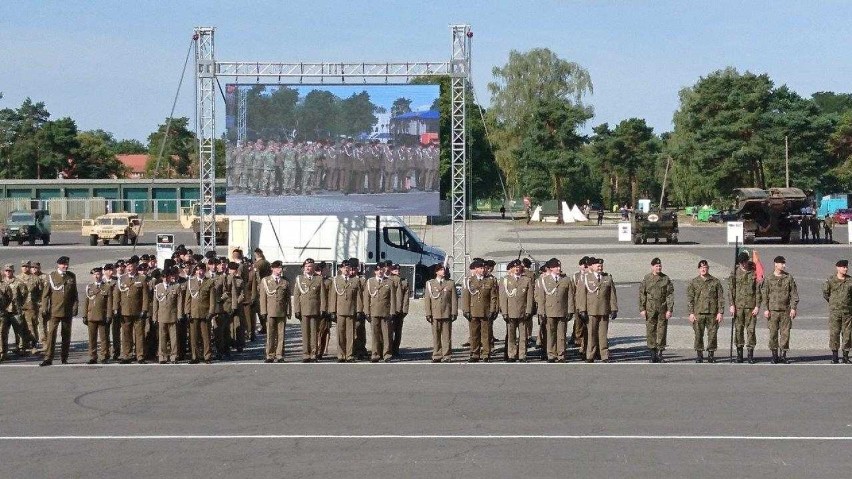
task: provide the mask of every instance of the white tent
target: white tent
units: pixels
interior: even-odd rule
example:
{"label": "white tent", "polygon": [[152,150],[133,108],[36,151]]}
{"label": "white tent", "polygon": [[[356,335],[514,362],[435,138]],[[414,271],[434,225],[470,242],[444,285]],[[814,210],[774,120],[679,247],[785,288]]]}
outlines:
{"label": "white tent", "polygon": [[537,222],[541,221],[541,206],[536,206],[536,207],[531,217],[531,221],[535,221]]}
{"label": "white tent", "polygon": [[571,209],[571,216],[572,214],[574,220],[580,222],[584,222],[588,221],[588,218],[584,215],[583,214],[575,203]]}
{"label": "white tent", "polygon": [[571,210],[565,201],[561,201],[561,212],[564,223],[572,223],[576,221],[573,215]]}

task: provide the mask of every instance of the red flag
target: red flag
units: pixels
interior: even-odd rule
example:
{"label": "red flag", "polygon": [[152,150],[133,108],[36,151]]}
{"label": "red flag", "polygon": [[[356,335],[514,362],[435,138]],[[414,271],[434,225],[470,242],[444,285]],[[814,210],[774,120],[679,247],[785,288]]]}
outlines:
{"label": "red flag", "polygon": [[758,252],[754,249],[752,252],[752,261],[755,265],[755,274],[757,278],[758,282],[762,282],[764,279],[764,268],[760,260]]}

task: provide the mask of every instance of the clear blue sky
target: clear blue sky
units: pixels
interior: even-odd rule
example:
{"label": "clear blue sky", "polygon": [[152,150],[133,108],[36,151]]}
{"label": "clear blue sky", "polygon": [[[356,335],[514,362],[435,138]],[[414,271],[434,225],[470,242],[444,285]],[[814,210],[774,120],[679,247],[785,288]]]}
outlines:
{"label": "clear blue sky", "polygon": [[[658,132],[670,130],[672,114],[678,105],[678,91],[710,72],[728,66],[769,75],[778,85],[786,84],[805,97],[816,91],[852,92],[852,36],[848,33],[852,1],[445,1],[397,2],[375,1],[203,1],[31,1],[3,0],[0,9],[0,107],[16,107],[28,96],[46,103],[54,117],[71,116],[81,129],[104,128],[120,138],[144,139],[168,115],[194,25],[215,26],[218,60],[340,61],[446,61],[450,53],[449,23],[471,23],[474,33],[472,50],[474,85],[480,102],[487,104],[492,66],[504,64],[511,49],[550,48],[562,57],[580,63],[590,71],[596,92],[588,99],[596,113],[589,126],[635,117],[645,118]],[[194,88],[190,70],[175,115],[194,117]],[[224,127],[223,115],[219,118],[220,133]]]}

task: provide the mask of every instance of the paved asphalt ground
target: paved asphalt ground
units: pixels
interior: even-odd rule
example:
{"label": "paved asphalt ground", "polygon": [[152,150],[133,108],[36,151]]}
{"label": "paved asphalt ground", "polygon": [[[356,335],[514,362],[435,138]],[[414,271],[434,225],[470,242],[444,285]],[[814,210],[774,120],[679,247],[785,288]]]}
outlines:
{"label": "paved asphalt ground", "polygon": [[[469,235],[472,253],[504,260],[517,256],[518,242],[538,260],[558,255],[567,263],[584,254],[602,255],[619,285],[622,318],[611,328],[614,364],[462,363],[466,325],[455,323],[456,364],[426,363],[429,335],[417,316],[420,301],[413,301],[401,361],[390,364],[300,364],[296,324],[287,325],[288,364],[262,364],[258,342],[234,361],[205,365],[85,366],[81,324],[75,320],[73,365],[36,368],[36,357],[1,365],[0,477],[330,477],[545,477],[845,477],[852,468],[852,367],[826,364],[826,308],[817,291],[838,257],[850,257],[844,229],[835,235],[836,245],[758,245],[765,266],[782,253],[800,284],[802,320],[794,325],[793,365],[698,365],[690,362],[691,329],[680,323],[670,326],[669,364],[645,364],[641,322],[635,304],[636,283],[646,271],[650,258],[659,254],[681,295],[698,259],[706,257],[719,276],[733,258],[721,228],[683,227],[680,246],[617,244],[613,226],[564,229],[475,220]],[[0,264],[30,258],[51,267],[57,256],[67,254],[82,282],[90,266],[132,254],[130,247],[87,247],[75,233],[58,233],[52,246],[0,248]],[[448,226],[418,231],[427,242],[449,249]],[[727,351],[727,317],[719,347]],[[137,247],[137,253],[153,251],[151,244]]]}

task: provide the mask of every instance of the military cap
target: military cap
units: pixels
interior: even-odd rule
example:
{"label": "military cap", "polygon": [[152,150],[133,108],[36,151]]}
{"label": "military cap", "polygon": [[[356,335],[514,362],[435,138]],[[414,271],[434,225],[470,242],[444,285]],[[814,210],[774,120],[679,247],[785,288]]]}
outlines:
{"label": "military cap", "polygon": [[653,265],[657,265],[661,264],[661,262],[660,258],[656,257],[652,259],[650,264],[653,266]]}
{"label": "military cap", "polygon": [[168,267],[163,270],[163,275],[166,276],[174,276],[178,275],[178,270],[174,267]]}
{"label": "military cap", "polygon": [[122,267],[126,265],[126,264],[125,260],[121,259],[120,259],[115,262],[115,266],[118,267]]}
{"label": "military cap", "polygon": [[472,262],[474,261],[483,262],[483,264],[485,260],[483,258],[479,257],[474,257],[473,259],[472,257]]}
{"label": "military cap", "polygon": [[167,268],[175,266],[176,262],[175,260],[171,258],[168,258],[164,260],[164,268]]}
{"label": "military cap", "polygon": [[517,259],[510,261],[507,265],[507,269],[511,269],[517,266],[521,266],[522,264],[521,260]]}
{"label": "military cap", "polygon": [[709,264],[707,260],[706,260],[703,259],[698,262],[698,268],[700,268],[704,266],[708,266],[709,268]]}
{"label": "military cap", "polygon": [[142,254],[140,257],[140,261],[149,261],[149,255],[147,254]]}
{"label": "military cap", "polygon": [[347,258],[340,263],[340,267],[349,267],[351,264],[349,260]]}
{"label": "military cap", "polygon": [[195,262],[198,263],[204,260],[204,256],[199,254],[196,254],[192,256],[192,257]]}
{"label": "military cap", "polygon": [[31,262],[29,261],[21,261],[21,266],[24,267],[29,267],[31,266]]}
{"label": "military cap", "polygon": [[61,256],[57,259],[56,263],[59,264],[65,264],[65,265],[69,264],[70,260],[67,256]]}
{"label": "military cap", "polygon": [[530,259],[528,258],[523,258],[522,261],[522,265],[523,263],[524,267],[528,268],[532,266],[532,263]]}
{"label": "military cap", "polygon": [[781,256],[776,256],[773,261],[775,263],[786,263],[786,261],[785,257]]}
{"label": "military cap", "polygon": [[110,263],[108,263],[104,265],[102,269],[105,270],[114,270],[114,265]]}
{"label": "military cap", "polygon": [[140,257],[136,255],[133,255],[128,259],[127,264],[138,264],[140,261]]}
{"label": "military cap", "polygon": [[750,257],[748,253],[743,251],[744,252],[740,252],[737,256],[737,262],[740,263],[746,262],[750,260]]}
{"label": "military cap", "polygon": [[255,248],[254,251],[254,253],[259,254],[263,254],[263,253],[262,249],[258,248]]}
{"label": "military cap", "polygon": [[208,257],[205,262],[209,265],[215,265],[219,264],[219,260],[217,257],[213,256],[212,257]]}
{"label": "military cap", "polygon": [[181,244],[176,247],[176,252],[183,252],[187,251],[186,246],[183,244]]}
{"label": "military cap", "polygon": [[95,267],[90,270],[90,274],[92,274],[99,273],[103,271],[103,268],[99,267]]}
{"label": "military cap", "polygon": [[271,268],[279,268],[283,267],[283,265],[282,261],[278,260],[276,260],[271,263]]}
{"label": "military cap", "polygon": [[549,268],[561,267],[561,262],[559,259],[555,258],[550,258],[545,264],[546,267]]}
{"label": "military cap", "polygon": [[350,266],[353,267],[357,268],[358,267],[360,263],[358,259],[353,257],[348,259]]}
{"label": "military cap", "polygon": [[14,265],[10,264],[5,264],[4,269],[4,271],[14,271]]}
{"label": "military cap", "polygon": [[584,266],[588,266],[590,258],[591,257],[585,256],[584,256],[579,260],[578,265]]}
{"label": "military cap", "polygon": [[34,267],[36,267],[40,268],[41,266],[40,262],[35,262],[31,265]]}
{"label": "military cap", "polygon": [[321,262],[317,263],[317,268],[321,270],[325,268],[326,266],[326,262],[324,261],[319,261]]}
{"label": "military cap", "polygon": [[212,258],[216,258],[216,254],[215,251],[214,251],[210,250],[212,251],[207,251],[204,255],[204,257],[208,259]]}
{"label": "military cap", "polygon": [[484,262],[480,260],[474,259],[470,264],[470,269],[481,268],[479,267],[484,267]]}
{"label": "military cap", "polygon": [[392,263],[390,267],[393,270],[398,270],[400,269],[400,265],[397,263]]}
{"label": "military cap", "polygon": [[141,271],[145,271],[149,269],[149,266],[147,262],[142,262],[138,264],[137,268]]}
{"label": "military cap", "polygon": [[228,269],[231,270],[238,270],[239,268],[239,264],[235,262],[231,261],[232,262],[228,262]]}
{"label": "military cap", "polygon": [[547,270],[547,266],[545,265],[541,265],[539,268],[539,273],[545,273]]}
{"label": "military cap", "polygon": [[494,260],[490,259],[489,259],[485,261],[484,260],[484,265],[490,268],[494,268],[496,266],[496,262]]}
{"label": "military cap", "polygon": [[228,264],[230,260],[226,257],[224,256],[217,257],[220,264],[224,264],[226,265]]}
{"label": "military cap", "polygon": [[844,260],[839,260],[836,262],[836,266],[839,267],[848,267],[848,260],[842,259]]}
{"label": "military cap", "polygon": [[596,263],[597,259],[595,257],[591,257],[591,256],[586,258],[586,265],[589,266]]}
{"label": "military cap", "polygon": [[302,265],[303,267],[308,264],[314,264],[315,262],[312,258],[308,258],[304,260]]}

